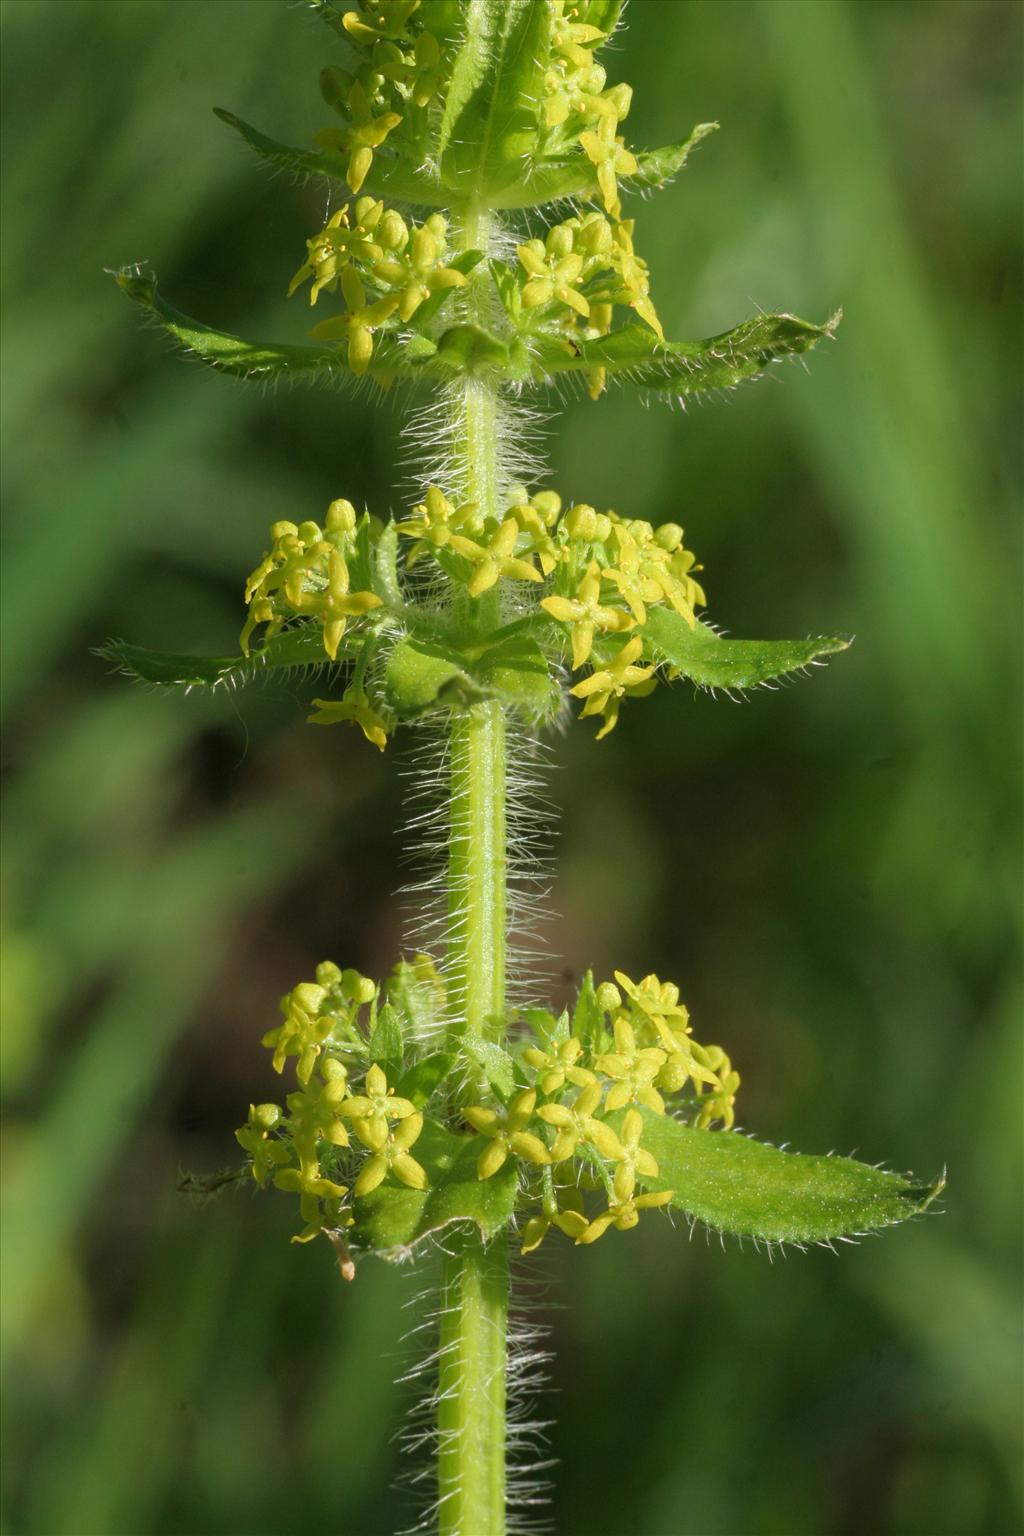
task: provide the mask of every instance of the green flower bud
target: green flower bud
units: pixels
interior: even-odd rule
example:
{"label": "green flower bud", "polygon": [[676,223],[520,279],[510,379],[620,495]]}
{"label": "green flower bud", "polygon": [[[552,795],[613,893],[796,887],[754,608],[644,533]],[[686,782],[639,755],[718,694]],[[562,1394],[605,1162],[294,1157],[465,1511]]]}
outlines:
{"label": "green flower bud", "polygon": [[666,523],[659,526],[654,532],[654,542],[662,549],[672,554],[681,546],[685,532],[680,525],[673,523]]}
{"label": "green flower bud", "polygon": [[613,983],[605,982],[598,986],[596,990],[596,998],[599,1006],[605,1013],[613,1013],[621,1007],[622,999],[620,991]]}
{"label": "green flower bud", "polygon": [[282,1116],[282,1110],[277,1104],[265,1103],[254,1107],[252,1117],[261,1130],[269,1132],[277,1126]]}
{"label": "green flower bud", "polygon": [[314,983],[299,983],[292,991],[290,995],[290,1001],[307,1013],[316,1014],[326,998],[326,993],[323,987]]}
{"label": "green flower bud", "polygon": [[325,524],[327,532],[354,532],[357,520],[355,508],[351,502],[340,497],[331,503],[327,511]]}

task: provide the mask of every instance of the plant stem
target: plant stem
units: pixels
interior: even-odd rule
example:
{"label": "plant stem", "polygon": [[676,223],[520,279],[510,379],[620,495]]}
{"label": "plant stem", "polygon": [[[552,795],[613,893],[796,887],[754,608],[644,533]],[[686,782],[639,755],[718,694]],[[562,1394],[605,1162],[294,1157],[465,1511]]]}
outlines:
{"label": "plant stem", "polygon": [[500,1040],[504,1025],[505,997],[507,844],[505,718],[500,703],[488,701],[452,714],[450,728],[447,980],[453,1005],[452,1034],[458,1038]]}
{"label": "plant stem", "polygon": [[443,1266],[439,1380],[438,1525],[440,1536],[505,1536],[505,1452],[506,1342],[509,1286],[507,1238],[503,1235],[485,1245],[476,1227],[459,1229],[448,1242]]}
{"label": "plant stem", "polygon": [[[476,1226],[457,1227],[447,1241],[443,1264],[439,1378],[438,1523],[441,1536],[505,1536],[507,1326],[509,1296],[508,1245],[505,1233],[486,1244]],[[504,1032],[507,913],[506,719],[500,703],[488,701],[450,715],[447,978],[451,1001],[451,1046],[475,1040],[500,1041]],[[453,462],[458,466],[461,496],[478,503],[485,518],[501,515],[500,404],[497,383],[488,376],[466,378],[452,401]],[[470,208],[461,222],[457,240],[463,250],[487,248],[491,233],[488,213]],[[497,588],[470,602],[465,618],[484,635],[501,625]],[[466,318],[486,324],[489,289],[474,273],[465,294]],[[487,1080],[469,1062],[464,1091],[478,1102]]]}

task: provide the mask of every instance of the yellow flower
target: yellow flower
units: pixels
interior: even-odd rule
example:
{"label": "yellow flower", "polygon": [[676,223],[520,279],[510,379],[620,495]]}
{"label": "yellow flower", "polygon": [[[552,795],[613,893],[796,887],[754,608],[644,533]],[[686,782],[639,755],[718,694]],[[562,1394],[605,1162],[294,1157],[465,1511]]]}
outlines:
{"label": "yellow flower", "polygon": [[640,1142],[644,1126],[643,1117],[637,1109],[630,1107],[623,1119],[620,1136],[621,1152],[613,1178],[613,1185],[616,1201],[623,1205],[633,1199],[638,1176],[646,1178],[657,1177],[659,1171],[657,1162],[651,1153],[641,1147]]}
{"label": "yellow flower", "polygon": [[578,1096],[572,1105],[550,1104],[542,1106],[538,1111],[538,1116],[557,1129],[556,1141],[551,1151],[551,1162],[559,1163],[573,1156],[581,1142],[592,1145],[603,1158],[616,1161],[623,1155],[622,1145],[610,1126],[594,1117],[603,1094],[599,1083],[591,1082]]}
{"label": "yellow flower", "polygon": [[741,1079],[739,1073],[733,1069],[729,1058],[723,1049],[717,1046],[701,1047],[695,1041],[693,1047],[695,1054],[699,1053],[707,1067],[714,1075],[715,1085],[707,1095],[699,1092],[698,1101],[702,1107],[697,1122],[698,1128],[705,1129],[716,1119],[721,1119],[725,1130],[731,1130],[735,1122],[734,1103]]}
{"label": "yellow flower", "polygon": [[586,1086],[594,1082],[594,1074],[576,1064],[583,1052],[583,1043],[574,1036],[562,1042],[554,1050],[546,1051],[532,1046],[523,1052],[523,1060],[537,1071],[544,1073],[538,1080],[541,1091],[548,1095],[558,1092],[567,1080],[579,1086]]}
{"label": "yellow flower", "polygon": [[405,28],[410,16],[419,8],[420,0],[360,0],[361,15],[356,11],[348,11],[342,17],[342,24],[356,43],[365,46],[371,46],[385,40],[392,41],[396,40],[409,41]]}
{"label": "yellow flower", "polygon": [[638,636],[624,645],[613,659],[571,688],[570,693],[586,701],[582,716],[603,714],[606,723],[598,735],[598,740],[607,735],[616,725],[621,700],[624,695],[643,696],[653,690],[655,668],[651,666],[645,668],[634,665],[642,651],[642,640]]}
{"label": "yellow flower", "polygon": [[450,543],[454,534],[467,528],[474,531],[482,524],[478,518],[478,502],[465,502],[456,509],[436,486],[429,486],[423,503],[415,505],[411,519],[396,524],[396,532],[418,540],[409,553],[408,564],[413,565],[427,545],[441,549]]}
{"label": "yellow flower", "polygon": [[673,1199],[674,1190],[656,1193],[646,1193],[624,1201],[610,1203],[608,1209],[594,1219],[576,1239],[577,1244],[590,1244],[597,1240],[613,1225],[619,1230],[625,1231],[637,1226],[640,1210],[664,1206]]}
{"label": "yellow flower", "polygon": [[398,313],[402,322],[408,322],[420,306],[436,291],[466,284],[467,279],[462,272],[445,266],[441,260],[444,247],[445,221],[441,215],[434,215],[414,231],[410,249],[399,257],[386,257],[374,264],[373,278],[399,292]]}
{"label": "yellow flower", "polygon": [[556,299],[585,318],[589,316],[590,308],[588,301],[578,290],[584,267],[584,256],[573,251],[561,256],[551,254],[540,239],[533,239],[517,247],[517,255],[528,278],[521,290],[523,308],[530,309],[549,304]]}
{"label": "yellow flower", "polygon": [[347,690],[342,700],[314,699],[315,712],[307,717],[308,722],[326,725],[343,722],[359,725],[366,739],[383,751],[387,744],[387,730],[385,722],[371,707],[363,689],[352,686]]}
{"label": "yellow flower", "polygon": [[575,671],[590,658],[596,630],[604,633],[627,631],[633,627],[634,620],[621,609],[611,607],[600,603],[601,574],[596,563],[592,561],[581,581],[576,599],[553,595],[541,600],[540,606],[558,621],[571,626],[572,636],[572,666]]}
{"label": "yellow flower", "polygon": [[[663,982],[654,974],[647,975],[638,983],[634,983],[622,971],[615,971],[615,980],[637,1009],[653,1023],[668,1050],[675,1050],[677,1042],[672,1030],[677,1028],[687,1033],[689,1026],[689,1013],[686,1007],[679,1002],[679,988],[672,982]],[[669,1025],[668,1020],[681,1022]]]}
{"label": "yellow flower", "polygon": [[366,1075],[363,1094],[345,1098],[340,1105],[340,1112],[350,1119],[357,1137],[373,1152],[383,1151],[387,1143],[391,1121],[405,1120],[417,1113],[414,1104],[407,1099],[395,1096],[394,1088],[389,1086],[384,1072],[376,1062],[369,1069]]}
{"label": "yellow flower", "polygon": [[617,180],[618,175],[634,175],[638,169],[638,163],[634,155],[625,146],[624,138],[616,135],[617,117],[608,113],[603,115],[596,131],[588,130],[579,135],[579,143],[595,167],[606,211],[617,219],[622,211],[618,193]]}
{"label": "yellow flower", "polygon": [[427,1189],[429,1180],[426,1171],[410,1154],[409,1149],[417,1140],[423,1130],[424,1116],[417,1111],[400,1120],[395,1129],[389,1129],[384,1144],[367,1159],[355,1183],[354,1192],[357,1197],[366,1195],[379,1186],[390,1170],[405,1186],[419,1190]]}
{"label": "yellow flower", "polygon": [[514,553],[519,533],[518,524],[513,516],[505,520],[486,546],[458,534],[448,541],[453,549],[467,558],[477,567],[468,584],[469,595],[476,597],[493,587],[502,576],[513,579],[539,582],[543,579],[539,570],[529,561],[516,558]]}
{"label": "yellow flower", "polygon": [[250,1105],[247,1123],[234,1132],[238,1144],[251,1156],[253,1177],[260,1187],[265,1186],[267,1177],[282,1164],[290,1160],[290,1149],[285,1141],[270,1139],[270,1133],[280,1124],[282,1111],[278,1105],[269,1103],[256,1106]]}
{"label": "yellow flower", "polygon": [[485,1180],[497,1173],[511,1153],[536,1166],[545,1166],[551,1161],[548,1150],[542,1140],[524,1129],[533,1115],[536,1102],[536,1091],[530,1090],[521,1093],[514,1098],[506,1110],[500,1111],[484,1106],[473,1106],[463,1110],[464,1117],[475,1130],[489,1139],[489,1145],[485,1147],[478,1160],[477,1173],[479,1179]]}
{"label": "yellow flower", "polygon": [[664,332],[649,295],[649,277],[646,265],[635,252],[633,243],[634,219],[617,223],[614,233],[613,263],[627,296],[627,301],[637,314],[653,329],[660,341],[664,342]]}
{"label": "yellow flower", "polygon": [[345,110],[350,120],[348,126],[343,128],[333,127],[321,130],[314,135],[314,142],[328,149],[346,150],[350,153],[346,177],[353,194],[359,191],[372,165],[374,151],[402,121],[401,114],[388,110],[374,118],[371,100],[364,86],[359,80],[354,80],[347,96]]}
{"label": "yellow flower", "polygon": [[310,334],[313,339],[331,341],[348,338],[348,361],[353,374],[359,376],[367,372],[373,351],[373,332],[385,323],[399,306],[399,295],[387,295],[371,303],[367,301],[365,290],[361,281],[350,265],[341,270],[340,281],[348,312],[323,322],[314,327]]}
{"label": "yellow flower", "polygon": [[667,1059],[666,1051],[656,1047],[638,1048],[634,1032],[627,1019],[621,1016],[614,1021],[615,1051],[598,1055],[593,1062],[597,1070],[614,1081],[607,1097],[606,1107],[609,1112],[633,1103],[641,1103],[661,1114],[665,1107],[663,1098],[653,1086],[653,1081]]}

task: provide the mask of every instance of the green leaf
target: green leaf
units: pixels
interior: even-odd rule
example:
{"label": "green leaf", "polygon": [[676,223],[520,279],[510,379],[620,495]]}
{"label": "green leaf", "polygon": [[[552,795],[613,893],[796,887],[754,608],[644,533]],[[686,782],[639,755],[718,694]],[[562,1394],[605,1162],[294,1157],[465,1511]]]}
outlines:
{"label": "green leaf", "polygon": [[481,327],[471,323],[463,323],[450,328],[442,334],[437,343],[437,359],[447,367],[470,373],[492,369],[503,369],[508,365],[509,351],[507,342]]}
{"label": "green leaf", "polygon": [[473,674],[485,689],[537,721],[551,719],[558,713],[562,703],[562,691],[556,678],[552,677],[547,659],[537,644],[523,637],[511,637],[508,641],[490,648],[473,669]]}
{"label": "green leaf", "polygon": [[[347,156],[330,150],[307,150],[293,147],[273,139],[227,110],[214,107],[215,115],[238,133],[259,158],[278,169],[303,177],[315,175],[343,185],[345,198],[351,197],[346,180]],[[428,171],[414,168],[381,150],[374,154],[373,164],[361,189],[361,195],[368,194],[378,198],[391,198],[433,208],[445,207],[452,199]]]}
{"label": "green leaf", "polygon": [[[121,290],[149,313],[183,350],[216,370],[239,378],[263,381],[275,377],[340,379],[349,375],[346,348],[327,343],[312,345],[256,343],[213,329],[190,319],[164,300],[152,276],[133,266],[112,273]],[[395,378],[448,377],[445,369],[435,364],[433,350],[418,362],[408,347],[393,338],[379,336],[366,376],[385,385]]]}
{"label": "green leaf", "polygon": [[280,375],[318,374],[347,371],[342,354],[335,347],[254,343],[212,329],[188,318],[165,301],[159,293],[155,280],[132,266],[112,274],[122,291],[158,319],[165,331],[185,350],[210,366],[238,377],[263,379]]}
{"label": "green leaf", "polygon": [[638,171],[631,176],[622,178],[620,184],[625,192],[634,189],[655,189],[663,186],[683,168],[693,150],[720,127],[717,122],[697,124],[687,138],[677,144],[637,153]]}
{"label": "green leaf", "polygon": [[441,695],[446,685],[454,681],[467,682],[459,660],[441,647],[404,638],[394,646],[385,669],[384,688],[388,704],[400,718],[412,718],[444,703]]}
{"label": "green leaf", "polygon": [[465,1055],[482,1069],[491,1088],[502,1103],[507,1103],[515,1091],[515,1069],[512,1057],[498,1044],[486,1040],[466,1038],[464,1042]]}
{"label": "green leaf", "polygon": [[401,1066],[404,1045],[401,1019],[397,1010],[386,1002],[378,1011],[375,1025],[369,1039],[369,1050],[370,1060],[384,1068],[390,1082],[397,1075]]}
{"label": "green leaf", "polygon": [[601,1052],[608,1048],[609,1037],[605,1025],[603,1012],[597,1002],[592,973],[589,969],[584,976],[572,1017],[572,1033],[580,1039],[588,1051]]}
{"label": "green leaf", "polygon": [[715,389],[730,388],[763,372],[772,362],[810,350],[823,338],[832,338],[841,318],[839,311],[820,327],[786,314],[760,316],[718,336],[696,343],[660,343],[654,332],[644,325],[630,325],[597,340],[573,343],[571,347],[557,338],[540,339],[535,352],[534,381],[539,383],[545,375],[605,368],[610,376],[623,376],[638,386],[682,397]]}
{"label": "green leaf", "polygon": [[659,1163],[659,1178],[642,1181],[653,1190],[673,1189],[673,1207],[717,1230],[768,1242],[813,1243],[880,1230],[924,1211],[944,1186],[944,1176],[927,1186],[847,1158],[789,1153],[734,1132],[698,1130],[645,1109],[643,1143]]}
{"label": "green leaf", "polygon": [[647,621],[641,632],[656,657],[678,669],[679,673],[702,687],[729,689],[751,688],[785,675],[800,671],[824,657],[845,650],[851,641],[838,637],[822,637],[800,641],[757,641],[724,639],[700,621],[693,630],[673,609],[659,606],[648,610]]}
{"label": "green leaf", "polygon": [[[538,1043],[546,1049],[552,1041],[569,1036],[567,1027],[564,1036],[560,1037],[558,1033],[561,1021],[549,1010],[540,1008],[526,1008],[518,1015],[527,1023],[535,1038],[534,1040],[526,1039],[523,1043],[525,1047]],[[567,1026],[569,1020],[563,1015]]]}
{"label": "green leaf", "polygon": [[514,1158],[488,1180],[478,1180],[475,1167],[480,1151],[479,1137],[458,1137],[429,1118],[411,1153],[427,1172],[431,1187],[422,1192],[389,1182],[354,1203],[355,1224],[349,1235],[354,1247],[374,1251],[383,1258],[401,1260],[408,1250],[443,1227],[457,1221],[474,1221],[487,1240],[507,1225],[515,1209],[518,1179],[518,1165]]}
{"label": "green leaf", "polygon": [[[318,667],[329,664],[323,646],[323,632],[319,625],[300,624],[279,634],[248,656],[204,657],[156,651],[113,640],[94,653],[115,664],[120,672],[134,680],[167,687],[198,687],[235,686],[252,680],[267,670]],[[359,637],[351,631],[346,634],[339,657],[346,660],[344,646],[349,640],[354,647]]]}
{"label": "green leaf", "polygon": [[539,104],[543,98],[543,76],[548,60],[551,8],[534,0],[468,0],[464,7],[464,31],[452,64],[437,145],[442,183],[463,197],[478,196],[488,201],[510,182],[522,180],[523,157],[535,148]]}
{"label": "green leaf", "polygon": [[423,1107],[449,1075],[455,1065],[456,1057],[449,1052],[435,1052],[425,1057],[410,1068],[399,1079],[396,1090],[397,1095],[409,1099],[419,1108]]}
{"label": "green leaf", "polygon": [[408,1033],[417,1042],[426,1042],[439,1032],[442,1022],[441,1007],[430,982],[418,976],[414,966],[403,960],[396,964],[387,981],[387,999],[404,1017]]}
{"label": "green leaf", "polygon": [[[534,207],[569,198],[600,201],[601,194],[594,165],[581,150],[562,157],[538,161],[529,178],[508,186],[493,199],[494,206],[503,209]],[[638,168],[634,174],[618,178],[622,192],[649,190],[662,187],[682,169],[691,152],[718,127],[717,123],[698,124],[685,141],[656,149],[636,152]]]}

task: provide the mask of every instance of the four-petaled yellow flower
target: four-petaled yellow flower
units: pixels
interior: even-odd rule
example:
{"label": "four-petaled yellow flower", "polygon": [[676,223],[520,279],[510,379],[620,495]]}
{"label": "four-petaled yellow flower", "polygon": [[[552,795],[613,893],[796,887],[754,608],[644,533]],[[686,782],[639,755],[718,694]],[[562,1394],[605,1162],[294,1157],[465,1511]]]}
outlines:
{"label": "four-petaled yellow flower", "polygon": [[354,194],[360,190],[372,165],[374,151],[402,121],[401,113],[386,111],[374,118],[371,100],[363,84],[355,79],[348,93],[345,106],[350,125],[343,128],[333,127],[317,131],[313,141],[327,149],[346,150],[350,153],[345,179]]}
{"label": "four-petaled yellow flower", "polygon": [[267,1103],[258,1105],[250,1105],[247,1123],[235,1131],[236,1142],[251,1156],[253,1177],[260,1187],[265,1186],[267,1177],[279,1167],[290,1160],[290,1152],[287,1143],[278,1139],[271,1139],[270,1133],[280,1125],[282,1111],[278,1105]]}
{"label": "four-petaled yellow flower", "polygon": [[616,1201],[622,1203],[632,1200],[638,1177],[647,1178],[657,1177],[659,1172],[658,1165],[652,1154],[640,1145],[643,1128],[643,1118],[638,1109],[630,1108],[624,1116],[620,1132],[621,1149],[613,1177],[613,1185]]}
{"label": "four-petaled yellow flower", "polygon": [[537,1112],[540,1118],[557,1129],[557,1136],[550,1155],[552,1163],[559,1163],[573,1156],[582,1142],[592,1145],[602,1157],[616,1162],[622,1155],[623,1149],[618,1137],[610,1126],[594,1117],[602,1096],[602,1087],[596,1082],[592,1082],[582,1090],[571,1106],[557,1103],[543,1105]]}
{"label": "four-petaled yellow flower", "polygon": [[383,751],[387,743],[387,725],[377,712],[373,710],[363,689],[353,686],[347,690],[342,700],[314,699],[315,712],[307,717],[307,722],[325,725],[344,722],[359,726],[367,740]]}
{"label": "four-petaled yellow flower", "polygon": [[373,1152],[382,1151],[387,1142],[391,1122],[408,1119],[416,1113],[414,1103],[403,1097],[395,1096],[394,1088],[388,1085],[386,1076],[380,1065],[373,1063],[366,1074],[363,1094],[344,1098],[340,1111],[350,1119],[357,1137]]}
{"label": "four-petaled yellow flower", "polygon": [[590,657],[596,632],[610,633],[627,631],[633,627],[633,619],[621,609],[602,604],[600,600],[601,574],[596,563],[592,561],[580,584],[576,599],[553,595],[541,600],[541,607],[557,620],[571,626],[572,638],[572,665],[574,670],[584,665]]}
{"label": "four-petaled yellow flower", "polygon": [[582,716],[604,714],[606,723],[598,735],[598,740],[609,733],[616,724],[621,700],[624,695],[631,694],[642,696],[655,686],[653,666],[640,667],[635,664],[642,653],[643,643],[638,636],[624,645],[615,656],[570,690],[573,695],[586,701]]}
{"label": "four-petaled yellow flower", "polygon": [[579,135],[579,142],[588,158],[594,164],[606,211],[617,220],[622,212],[617,183],[617,177],[634,175],[638,169],[638,163],[634,154],[626,148],[624,139],[616,134],[617,120],[613,114],[604,114],[596,131],[588,130]]}
{"label": "four-petaled yellow flower", "polygon": [[463,1110],[464,1117],[477,1131],[490,1140],[479,1157],[477,1167],[478,1179],[485,1180],[497,1173],[511,1153],[536,1166],[545,1166],[552,1160],[542,1139],[524,1129],[534,1114],[537,1092],[530,1090],[518,1094],[505,1110],[500,1111],[484,1106],[473,1106]]}
{"label": "four-petaled yellow flower", "polygon": [[485,546],[458,534],[449,540],[451,547],[471,561],[477,567],[467,586],[470,596],[476,597],[493,587],[502,575],[512,579],[539,582],[543,579],[541,573],[530,561],[517,558],[514,553],[519,535],[519,527],[514,517],[508,517]]}
{"label": "four-petaled yellow flower", "polygon": [[543,1094],[550,1095],[559,1091],[567,1080],[578,1086],[584,1087],[594,1082],[594,1074],[577,1064],[584,1049],[582,1041],[574,1035],[547,1051],[535,1047],[528,1047],[523,1054],[524,1061],[542,1075],[538,1077],[538,1085]]}
{"label": "four-petaled yellow flower", "polygon": [[425,1121],[422,1113],[416,1111],[399,1121],[393,1129],[389,1129],[384,1143],[364,1164],[354,1186],[354,1194],[359,1198],[375,1190],[390,1170],[406,1187],[421,1190],[428,1188],[428,1178],[425,1168],[411,1156],[409,1148],[419,1139]]}
{"label": "four-petaled yellow flower", "polygon": [[646,1193],[627,1200],[610,1203],[606,1211],[594,1218],[576,1240],[577,1245],[594,1243],[613,1225],[620,1231],[630,1230],[638,1224],[640,1210],[660,1207],[669,1203],[673,1197],[674,1190],[655,1193]]}
{"label": "four-petaled yellow flower", "polygon": [[679,1000],[679,987],[671,982],[663,982],[653,973],[646,976],[638,983],[634,983],[622,971],[614,971],[615,980],[640,1013],[644,1014],[654,1025],[667,1049],[674,1050],[678,1044],[674,1030],[689,1031],[689,1011]]}
{"label": "four-petaled yellow flower", "polygon": [[607,1097],[606,1107],[609,1112],[634,1103],[643,1104],[659,1113],[663,1113],[665,1106],[663,1097],[652,1084],[667,1059],[666,1051],[656,1047],[638,1048],[633,1029],[625,1017],[619,1017],[614,1022],[615,1052],[597,1054],[594,1064],[597,1070],[614,1081]]}

